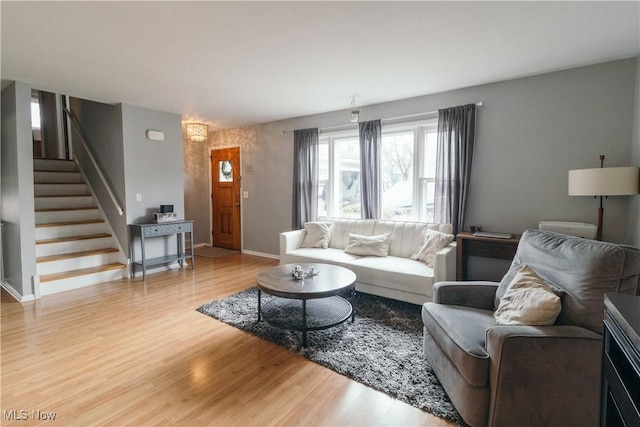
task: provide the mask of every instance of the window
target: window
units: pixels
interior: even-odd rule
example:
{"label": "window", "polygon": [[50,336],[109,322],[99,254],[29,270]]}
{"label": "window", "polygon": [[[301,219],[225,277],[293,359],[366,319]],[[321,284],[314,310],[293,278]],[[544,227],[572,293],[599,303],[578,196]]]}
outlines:
{"label": "window", "polygon": [[[437,119],[422,122],[390,125],[382,127],[381,166],[381,187],[382,219],[433,221]],[[333,216],[351,218],[361,218],[359,142],[357,130],[345,132],[320,134],[320,166],[318,216]]]}
{"label": "window", "polygon": [[359,138],[358,140],[357,130],[355,136],[352,132],[345,134],[335,134],[319,137],[319,191],[318,216],[324,215],[351,218],[360,218],[361,214]]}
{"label": "window", "polygon": [[40,110],[39,103],[36,98],[36,100],[31,100],[31,113],[32,129],[40,129],[41,127]]}

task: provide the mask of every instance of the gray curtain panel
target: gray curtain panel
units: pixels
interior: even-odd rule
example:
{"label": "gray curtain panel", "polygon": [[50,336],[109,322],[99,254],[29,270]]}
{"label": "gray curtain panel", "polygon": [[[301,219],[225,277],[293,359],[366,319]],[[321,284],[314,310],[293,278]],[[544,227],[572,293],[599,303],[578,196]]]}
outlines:
{"label": "gray curtain panel", "polygon": [[362,217],[366,219],[376,219],[380,216],[381,208],[381,194],[380,159],[382,137],[380,120],[371,120],[373,121],[361,122],[359,126],[360,160],[361,176],[361,195]]}
{"label": "gray curtain panel", "polygon": [[294,130],[294,150],[293,183],[292,229],[303,229],[304,223],[315,220],[317,215],[319,168],[319,154],[318,131],[317,127],[312,129]]}
{"label": "gray curtain panel", "polygon": [[476,129],[476,104],[470,104],[438,110],[437,151],[435,189],[434,222],[439,223],[452,223],[454,234],[463,231],[470,179]]}

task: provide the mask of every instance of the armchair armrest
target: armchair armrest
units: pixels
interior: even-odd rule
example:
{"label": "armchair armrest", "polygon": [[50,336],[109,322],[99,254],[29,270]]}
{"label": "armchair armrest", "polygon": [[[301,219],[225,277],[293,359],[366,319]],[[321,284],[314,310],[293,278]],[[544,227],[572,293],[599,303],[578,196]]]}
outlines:
{"label": "armchair armrest", "polygon": [[451,281],[435,283],[433,289],[433,301],[440,304],[457,305],[469,307],[489,310],[493,311],[495,294],[499,284],[498,282],[480,281]]}
{"label": "armchair armrest", "polygon": [[456,242],[453,242],[436,253],[434,261],[434,282],[447,281],[455,280],[456,274]]}
{"label": "armchair armrest", "polygon": [[294,230],[280,233],[280,240],[279,244],[280,256],[280,264],[286,264],[286,254],[291,251],[300,247],[304,239],[306,232],[303,228],[299,230]]}
{"label": "armchair armrest", "polygon": [[600,334],[580,327],[563,325],[541,326],[500,325],[488,328],[486,336],[486,349],[490,358],[490,384],[492,404],[489,415],[488,425],[554,425],[561,419],[572,420],[566,425],[597,426],[599,417],[600,379],[602,342]]}

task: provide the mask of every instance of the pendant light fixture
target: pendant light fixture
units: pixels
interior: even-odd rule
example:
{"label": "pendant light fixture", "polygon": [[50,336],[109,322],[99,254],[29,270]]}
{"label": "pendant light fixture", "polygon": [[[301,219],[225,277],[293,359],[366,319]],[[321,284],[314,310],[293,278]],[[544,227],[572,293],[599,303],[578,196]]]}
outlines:
{"label": "pendant light fixture", "polygon": [[351,105],[350,122],[354,123],[358,122],[359,118],[359,111],[356,106],[355,98],[352,98]]}

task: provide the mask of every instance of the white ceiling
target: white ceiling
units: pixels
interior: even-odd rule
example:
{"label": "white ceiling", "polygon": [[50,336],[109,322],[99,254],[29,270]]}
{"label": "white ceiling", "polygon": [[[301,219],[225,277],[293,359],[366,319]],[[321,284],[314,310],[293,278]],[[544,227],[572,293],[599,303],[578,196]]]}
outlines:
{"label": "white ceiling", "polygon": [[435,93],[453,89],[635,56],[640,53],[640,2],[240,2],[92,2],[1,2],[1,75],[4,87],[9,79],[31,83],[35,88],[107,103],[124,103],[181,114],[184,120],[202,120],[217,128],[235,127],[348,108],[354,95],[359,106]]}

